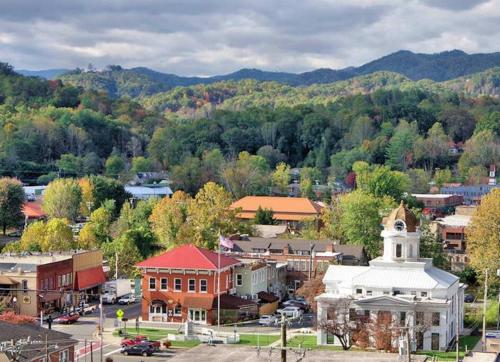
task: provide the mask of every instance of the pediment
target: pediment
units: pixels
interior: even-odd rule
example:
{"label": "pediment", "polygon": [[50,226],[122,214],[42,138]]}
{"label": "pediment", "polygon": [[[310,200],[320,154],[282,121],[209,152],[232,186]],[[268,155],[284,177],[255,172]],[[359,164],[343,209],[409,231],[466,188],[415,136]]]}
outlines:
{"label": "pediment", "polygon": [[381,295],[383,296],[378,296],[365,298],[356,300],[355,303],[360,306],[362,305],[365,306],[410,306],[415,304],[415,301],[405,299],[386,295]]}

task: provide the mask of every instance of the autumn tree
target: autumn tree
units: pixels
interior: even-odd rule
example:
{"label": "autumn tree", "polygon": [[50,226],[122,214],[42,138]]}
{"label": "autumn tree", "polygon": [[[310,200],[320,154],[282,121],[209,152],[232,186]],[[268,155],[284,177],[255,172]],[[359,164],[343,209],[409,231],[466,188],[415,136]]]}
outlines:
{"label": "autumn tree", "polygon": [[236,198],[240,198],[247,195],[256,195],[269,194],[270,179],[269,176],[270,172],[268,163],[262,156],[252,155],[245,151],[239,153],[237,160],[227,162],[222,169],[221,174],[224,184],[231,194]]}
{"label": "autumn tree", "polygon": [[78,180],[78,183],[80,187],[82,196],[80,208],[80,214],[84,216],[89,216],[93,209],[95,204],[95,199],[93,195],[93,187],[91,182],[89,178],[83,178]]}
{"label": "autumn tree", "polygon": [[478,274],[484,277],[485,270],[488,269],[491,283],[495,285],[499,284],[499,279],[496,275],[496,270],[500,269],[500,189],[492,189],[490,193],[483,197],[480,204],[473,215],[470,224],[466,229],[467,245],[468,254],[470,259],[470,265],[476,270]]}
{"label": "autumn tree", "polygon": [[75,244],[73,240],[73,234],[71,228],[70,228],[66,219],[58,218],[52,218],[47,222],[45,232],[45,236],[41,242],[41,251],[66,251],[70,250],[74,248]]}
{"label": "autumn tree", "polygon": [[21,182],[16,179],[8,178],[0,178],[0,223],[2,227],[3,233],[5,236],[7,227],[14,227],[19,225],[23,221],[22,207],[25,199],[25,195],[22,186]]}
{"label": "autumn tree", "polygon": [[52,218],[64,218],[72,221],[76,219],[80,211],[80,207],[82,199],[82,192],[79,183],[72,179],[56,179],[48,185],[45,191],[42,206],[43,210]]}
{"label": "autumn tree", "polygon": [[321,236],[329,239],[339,241],[343,243],[345,240],[344,234],[342,230],[342,211],[339,198],[336,197],[332,199],[331,204],[327,205],[322,209],[320,218],[323,226],[320,230]]}
{"label": "autumn tree", "polygon": [[323,279],[324,273],[319,273],[314,276],[316,277],[306,280],[296,291],[296,295],[304,297],[304,298],[311,307],[315,313],[317,309],[317,303],[315,299],[318,295],[322,294],[325,290],[325,284],[323,283]]}
{"label": "autumn tree", "polygon": [[152,230],[162,245],[168,249],[188,241],[187,238],[187,231],[188,225],[186,224],[188,216],[188,212],[189,206],[193,201],[189,195],[182,191],[176,191],[171,198],[164,198],[159,201],[153,209],[150,217],[149,218]]}
{"label": "autumn tree", "polygon": [[28,225],[24,231],[19,242],[20,244],[20,249],[23,251],[42,251],[40,241],[45,239],[46,235],[46,225],[44,221],[37,221]]}
{"label": "autumn tree", "polygon": [[283,162],[280,162],[276,167],[274,172],[273,172],[271,178],[272,176],[273,185],[277,188],[281,195],[282,194],[286,194],[287,189],[290,182],[290,166]]}
{"label": "autumn tree", "polygon": [[421,137],[416,140],[414,147],[414,151],[416,160],[419,161],[427,167],[425,168],[432,170],[435,164],[440,164],[446,161],[449,147],[447,143],[451,140],[446,134],[443,128],[439,122],[436,122],[428,131],[428,136],[425,138]]}
{"label": "autumn tree", "polygon": [[255,224],[260,225],[273,225],[275,224],[275,220],[273,218],[273,211],[270,209],[262,208],[259,206],[256,212],[254,220]]}
{"label": "autumn tree", "polygon": [[442,169],[436,170],[435,174],[433,179],[437,187],[441,187],[446,183],[448,183],[452,181],[452,175],[451,170],[447,168],[448,169]]}
{"label": "autumn tree", "polygon": [[[102,247],[104,257],[108,260],[110,268],[110,274],[114,275],[116,271],[115,266],[118,265],[118,277],[122,277],[129,278],[137,276],[138,272],[134,265],[143,259],[139,250],[130,235],[125,234],[111,242],[103,244]],[[118,257],[118,263],[116,261],[116,257]]]}

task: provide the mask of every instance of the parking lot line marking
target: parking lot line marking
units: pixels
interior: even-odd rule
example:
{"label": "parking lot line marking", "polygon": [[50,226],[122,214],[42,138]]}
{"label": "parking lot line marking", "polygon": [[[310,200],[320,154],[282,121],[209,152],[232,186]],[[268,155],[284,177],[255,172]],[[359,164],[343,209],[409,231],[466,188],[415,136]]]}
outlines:
{"label": "parking lot line marking", "polygon": [[120,349],[122,348],[119,348],[115,350],[107,353],[103,355],[106,357],[116,353],[122,350]]}

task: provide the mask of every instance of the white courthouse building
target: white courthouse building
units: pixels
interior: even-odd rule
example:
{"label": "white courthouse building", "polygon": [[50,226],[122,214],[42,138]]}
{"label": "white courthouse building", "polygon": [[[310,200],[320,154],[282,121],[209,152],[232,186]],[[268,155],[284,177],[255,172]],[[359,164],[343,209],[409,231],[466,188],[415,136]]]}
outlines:
{"label": "white courthouse building", "polygon": [[[463,305],[465,285],[461,284],[458,277],[432,265],[432,259],[419,257],[420,232],[418,228],[419,222],[410,210],[402,204],[384,221],[384,229],[381,234],[384,239],[384,247],[383,256],[371,260],[368,266],[352,266],[330,265],[324,277],[325,292],[317,297],[318,307],[317,311],[318,325],[333,313],[329,313],[329,308],[335,309],[336,305],[345,304],[345,299],[351,299],[349,315],[364,315],[374,322],[380,313],[391,314],[394,331],[409,328],[412,349],[425,350],[445,350],[455,339],[458,321],[459,334],[463,327]],[[337,338],[318,328],[317,343],[321,345],[332,344],[340,344]],[[393,346],[397,346],[399,337],[394,334]]]}

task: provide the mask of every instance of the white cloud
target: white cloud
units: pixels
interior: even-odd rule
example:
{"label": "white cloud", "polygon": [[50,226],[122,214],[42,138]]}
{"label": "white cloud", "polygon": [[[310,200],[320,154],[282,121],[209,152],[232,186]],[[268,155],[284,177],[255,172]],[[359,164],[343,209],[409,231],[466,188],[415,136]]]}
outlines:
{"label": "white cloud", "polygon": [[340,68],[360,64],[401,49],[407,49],[418,52],[437,52],[453,49],[461,49],[468,52],[487,52],[498,51],[498,39],[500,35],[500,0],[481,1],[465,0],[231,0],[110,0],[105,2],[96,0],[3,0],[0,15],[0,61],[8,61],[18,68],[35,69],[84,66],[90,62],[99,67],[109,64],[120,64],[126,67],[147,66],[157,70],[186,75],[206,75],[226,73],[245,67],[254,67],[272,70],[301,72],[320,67]]}

